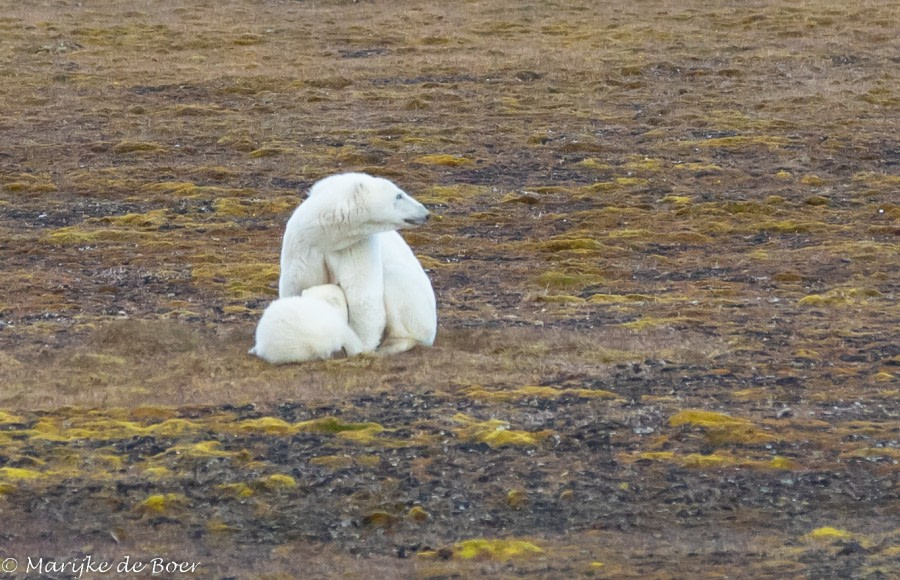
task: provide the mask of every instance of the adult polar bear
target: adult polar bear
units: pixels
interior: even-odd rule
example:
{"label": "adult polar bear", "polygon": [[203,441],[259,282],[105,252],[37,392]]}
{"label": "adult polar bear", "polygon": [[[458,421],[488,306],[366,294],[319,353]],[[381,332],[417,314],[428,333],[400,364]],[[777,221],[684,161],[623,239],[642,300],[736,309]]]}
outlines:
{"label": "adult polar bear", "polygon": [[390,354],[406,351],[419,344],[429,346],[433,343],[437,327],[435,296],[430,281],[412,251],[396,230],[417,227],[429,218],[428,210],[390,181],[361,173],[345,173],[324,178],[313,185],[306,200],[296,209],[287,223],[282,245],[279,293],[280,298],[299,295],[306,288],[329,283],[339,285],[344,291],[348,305],[350,326],[359,337],[363,352]]}

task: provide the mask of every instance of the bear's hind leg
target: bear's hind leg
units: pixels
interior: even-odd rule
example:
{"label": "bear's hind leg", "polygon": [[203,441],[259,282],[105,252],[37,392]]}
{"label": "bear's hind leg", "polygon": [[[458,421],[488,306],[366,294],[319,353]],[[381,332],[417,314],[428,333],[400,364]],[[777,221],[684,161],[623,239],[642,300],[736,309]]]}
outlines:
{"label": "bear's hind leg", "polygon": [[375,354],[379,356],[387,356],[402,353],[412,349],[420,344],[417,340],[406,337],[389,337],[376,349]]}

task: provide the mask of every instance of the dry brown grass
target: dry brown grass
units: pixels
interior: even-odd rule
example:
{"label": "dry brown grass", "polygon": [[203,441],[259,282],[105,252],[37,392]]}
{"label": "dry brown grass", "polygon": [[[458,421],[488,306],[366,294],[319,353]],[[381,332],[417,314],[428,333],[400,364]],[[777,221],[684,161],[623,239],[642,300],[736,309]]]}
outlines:
{"label": "dry brown grass", "polygon": [[149,403],[166,406],[190,405],[259,404],[293,401],[314,404],[333,403],[351,396],[404,392],[454,392],[474,384],[511,388],[521,385],[600,380],[616,365],[664,357],[674,363],[705,361],[716,348],[701,337],[688,338],[668,332],[639,336],[620,330],[577,332],[557,329],[525,328],[468,330],[445,328],[436,346],[388,358],[366,356],[300,365],[273,366],[245,354],[254,328],[250,325],[198,328],[183,322],[125,320],[106,323],[72,341],[82,345],[42,349],[5,356],[0,362],[5,381],[3,406],[14,409],[50,409],[67,406],[90,407],[133,407]]}

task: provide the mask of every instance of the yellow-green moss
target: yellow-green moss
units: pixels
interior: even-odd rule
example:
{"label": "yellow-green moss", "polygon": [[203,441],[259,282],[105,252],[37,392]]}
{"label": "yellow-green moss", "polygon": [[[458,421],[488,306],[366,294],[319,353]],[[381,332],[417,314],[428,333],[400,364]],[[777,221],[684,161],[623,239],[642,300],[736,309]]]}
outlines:
{"label": "yellow-green moss", "polygon": [[681,459],[681,463],[686,467],[697,468],[713,468],[731,465],[735,465],[736,461],[732,457],[713,454],[706,455],[693,453],[686,456]]}
{"label": "yellow-green moss", "polygon": [[469,165],[473,164],[472,160],[465,157],[446,154],[431,154],[417,157],[413,159],[414,163],[429,165],[433,165],[449,167],[455,167]]}
{"label": "yellow-green moss", "polygon": [[869,299],[881,297],[881,293],[877,290],[864,288],[847,288],[845,289],[835,289],[823,294],[811,294],[799,300],[798,303],[800,306],[813,307],[819,307],[834,306],[850,304],[858,304]]}
{"label": "yellow-green moss", "polygon": [[624,228],[608,231],[606,235],[610,238],[626,239],[643,238],[649,240],[653,239],[655,235],[647,229]]}
{"label": "yellow-green moss", "polygon": [[150,479],[164,478],[173,474],[167,467],[161,466],[153,466],[145,469],[141,472],[141,476]]}
{"label": "yellow-green moss", "polygon": [[164,153],[168,151],[168,147],[159,143],[139,141],[122,141],[112,147],[112,152],[119,154],[149,154]]}
{"label": "yellow-green moss", "polygon": [[44,240],[53,244],[68,245],[78,245],[95,244],[100,242],[121,241],[135,241],[148,234],[144,232],[130,230],[102,229],[86,229],[81,226],[69,226],[54,230],[47,235]]}
{"label": "yellow-green moss", "polygon": [[236,38],[232,41],[234,45],[243,46],[249,46],[261,44],[266,40],[262,35],[250,33],[242,33]]}
{"label": "yellow-green moss", "polygon": [[852,179],[854,182],[861,183],[873,188],[882,189],[895,189],[900,186],[900,175],[895,175],[882,173],[866,172],[862,172],[854,175]]}
{"label": "yellow-green moss", "polygon": [[145,195],[152,194],[162,194],[168,199],[171,195],[182,198],[208,198],[231,197],[250,197],[258,194],[256,190],[247,188],[229,188],[218,186],[198,185],[192,182],[168,181],[149,183],[140,186],[140,192]]}
{"label": "yellow-green moss", "polygon": [[298,429],[293,425],[283,420],[273,417],[261,417],[261,418],[246,420],[239,423],[238,426],[241,431],[248,431],[282,435],[295,433]]}
{"label": "yellow-green moss", "polygon": [[811,196],[804,199],[804,204],[812,206],[824,206],[829,204],[828,198],[820,196]]}
{"label": "yellow-green moss", "polygon": [[191,444],[177,445],[166,451],[176,453],[186,457],[234,457],[238,453],[222,450],[220,442],[211,440],[212,441],[203,441]]}
{"label": "yellow-green moss", "polygon": [[28,469],[9,467],[0,467],[0,478],[8,481],[25,480],[30,480],[45,477],[44,473]]}
{"label": "yellow-green moss", "polygon": [[620,186],[626,187],[635,186],[640,186],[645,184],[649,181],[647,179],[634,177],[619,177],[614,179],[614,183]]}
{"label": "yellow-green moss", "polygon": [[460,203],[481,195],[485,195],[491,192],[490,187],[466,184],[456,184],[447,186],[439,185],[432,186],[419,193],[417,191],[416,198],[425,203]]}
{"label": "yellow-green moss", "polygon": [[382,461],[381,455],[373,454],[367,455],[358,455],[354,456],[354,460],[355,464],[361,467],[372,469],[376,468],[381,465]]}
{"label": "yellow-green moss", "polygon": [[729,467],[734,468],[745,468],[761,470],[789,470],[795,467],[794,463],[790,460],[782,457],[775,457],[770,460],[760,460],[740,458],[727,453],[719,452],[708,454],[693,453],[685,455],[681,455],[668,451],[647,451],[628,454],[621,454],[616,457],[627,463],[643,460],[654,461],[673,464],[696,469],[713,469]]}
{"label": "yellow-green moss", "polygon": [[382,528],[386,528],[391,526],[397,522],[399,518],[393,514],[381,510],[371,512],[363,516],[361,520],[364,525],[372,527]]}
{"label": "yellow-green moss", "polygon": [[855,534],[847,531],[832,527],[827,526],[813,529],[812,531],[805,536],[807,539],[818,540],[826,540],[830,541],[841,540],[849,540],[854,538]]}
{"label": "yellow-green moss", "polygon": [[466,560],[478,558],[491,559],[505,561],[516,558],[526,557],[544,552],[542,548],[529,541],[513,539],[471,539],[457,543],[454,548],[454,557]]}
{"label": "yellow-green moss", "polygon": [[584,398],[619,399],[619,395],[612,392],[599,389],[586,389],[558,388],[538,386],[526,386],[515,389],[489,391],[477,385],[464,390],[465,396],[476,399],[497,402],[503,402],[527,398],[557,398],[568,395]]}
{"label": "yellow-green moss", "polygon": [[167,493],[165,494],[156,494],[148,497],[139,505],[144,512],[154,514],[161,514],[169,512],[182,507],[187,503],[186,499],[183,495],[174,493]]}
{"label": "yellow-green moss", "polygon": [[296,480],[291,476],[284,474],[273,474],[269,476],[258,480],[258,484],[262,487],[266,489],[274,490],[295,488],[297,485]]}
{"label": "yellow-green moss", "polygon": [[770,460],[769,465],[772,469],[790,470],[795,468],[796,466],[795,462],[787,458],[779,456],[775,456]]}
{"label": "yellow-green moss", "polygon": [[774,136],[740,136],[735,136],[683,141],[679,144],[686,146],[704,148],[718,148],[729,149],[762,146],[772,149],[777,149],[789,144],[790,140],[782,137]]}
{"label": "yellow-green moss", "polygon": [[11,193],[45,193],[58,191],[57,186],[51,182],[31,181],[15,181],[11,182],[3,183],[3,189]]}
{"label": "yellow-green moss", "polygon": [[638,294],[594,294],[588,298],[588,301],[592,303],[606,304],[627,303],[652,302],[657,301],[656,297]]}
{"label": "yellow-green moss", "polygon": [[705,436],[711,445],[752,444],[759,444],[774,440],[774,436],[763,431],[749,420],[733,417],[720,413],[702,410],[687,410],[674,414],[669,420],[669,426],[676,427],[687,425],[706,428],[707,432]]}
{"label": "yellow-green moss", "polygon": [[550,289],[578,289],[602,283],[605,278],[597,274],[587,273],[571,273],[555,271],[551,270],[543,273],[537,277],[536,283],[543,287]]}
{"label": "yellow-green moss", "polygon": [[603,245],[595,239],[582,237],[555,237],[543,242],[538,243],[538,247],[542,250],[552,252],[556,252],[574,250],[599,250],[603,248]]}
{"label": "yellow-green moss", "polygon": [[593,158],[588,158],[579,162],[578,165],[583,168],[595,171],[599,171],[603,172],[612,171],[614,168],[608,164]]}
{"label": "yellow-green moss", "polygon": [[825,296],[817,294],[812,294],[803,298],[798,301],[798,305],[805,306],[818,307],[846,303],[846,301],[843,297],[837,296]]}
{"label": "yellow-green moss", "polygon": [[707,427],[718,427],[736,425],[748,425],[753,423],[745,419],[735,418],[728,415],[716,412],[701,410],[684,410],[673,415],[669,420],[669,425],[675,427],[685,425],[689,425]]}
{"label": "yellow-green moss", "polygon": [[506,497],[506,504],[513,509],[518,509],[525,505],[528,501],[528,494],[521,490],[508,490]]}
{"label": "yellow-green moss", "polygon": [[217,139],[217,145],[231,148],[236,151],[250,153],[258,148],[258,142],[246,135],[227,135]]}
{"label": "yellow-green moss", "polygon": [[650,328],[683,324],[696,322],[695,320],[685,317],[653,317],[647,316],[634,321],[620,324],[622,327],[637,331],[641,331]]}
{"label": "yellow-green moss", "polygon": [[557,294],[553,295],[544,295],[538,296],[534,299],[540,302],[553,303],[583,304],[587,301],[585,299],[577,296]]}
{"label": "yellow-green moss", "polygon": [[106,367],[119,367],[124,366],[128,362],[126,358],[118,356],[101,353],[77,353],[68,361],[72,366],[83,368]]}
{"label": "yellow-green moss", "polygon": [[689,196],[667,195],[660,199],[660,202],[670,204],[677,206],[683,206],[691,203],[693,198]]}
{"label": "yellow-green moss", "polygon": [[310,464],[312,465],[328,467],[330,469],[336,470],[345,469],[354,465],[355,464],[354,457],[347,455],[331,455],[329,456],[320,456],[310,459]]}
{"label": "yellow-green moss", "polygon": [[501,204],[506,204],[519,203],[525,205],[536,205],[541,203],[542,199],[538,194],[530,192],[525,192],[521,193],[507,193],[500,201]]}
{"label": "yellow-green moss", "polygon": [[220,484],[215,487],[222,495],[235,498],[245,498],[253,496],[255,492],[253,488],[245,483],[241,482],[237,482],[235,483]]}
{"label": "yellow-green moss", "polygon": [[634,156],[622,166],[627,170],[632,171],[638,171],[655,172],[661,170],[665,164],[661,160],[647,157]]}
{"label": "yellow-green moss", "polygon": [[201,430],[205,427],[200,423],[189,420],[177,418],[171,418],[159,423],[150,425],[143,430],[139,428],[135,430],[160,436],[178,436],[188,432]]}
{"label": "yellow-green moss", "polygon": [[865,447],[842,454],[841,457],[846,458],[887,458],[896,461],[900,461],[900,449],[896,448],[880,447]]}
{"label": "yellow-green moss", "polygon": [[461,437],[467,440],[486,443],[493,447],[498,447],[510,445],[515,446],[536,446],[554,433],[548,430],[533,432],[514,430],[509,429],[509,422],[493,419],[486,421],[480,421],[459,412],[452,418],[455,422],[463,424],[462,428],[455,430]]}
{"label": "yellow-green moss", "polygon": [[826,185],[826,181],[823,179],[815,175],[806,175],[799,180],[805,185],[816,187],[820,187]]}
{"label": "yellow-green moss", "polygon": [[285,147],[273,146],[265,146],[249,151],[250,158],[263,158],[279,156],[290,152],[293,150]]}
{"label": "yellow-green moss", "polygon": [[376,423],[351,423],[345,422],[333,417],[325,417],[296,423],[293,425],[298,431],[315,432],[330,434],[336,434],[349,431],[359,431],[379,428],[383,430],[382,426]]}
{"label": "yellow-green moss", "polygon": [[816,351],[805,349],[799,349],[793,352],[793,357],[799,359],[819,360],[820,356],[818,352]]}
{"label": "yellow-green moss", "polygon": [[26,421],[21,417],[13,414],[4,410],[0,409],[0,424],[21,424]]}
{"label": "yellow-green moss", "polygon": [[425,509],[420,506],[414,506],[407,512],[406,516],[409,520],[420,523],[424,522],[430,519],[430,515]]}
{"label": "yellow-green moss", "polygon": [[270,296],[276,294],[275,285],[279,277],[280,269],[277,263],[248,262],[250,263],[234,263],[222,264],[212,263],[195,265],[192,270],[192,278],[200,282],[217,285],[223,288],[228,296],[237,299],[246,299],[263,296]]}
{"label": "yellow-green moss", "polygon": [[217,215],[231,217],[242,217],[286,214],[293,210],[299,202],[296,198],[288,196],[269,200],[224,197],[216,199],[213,203],[213,207]]}
{"label": "yellow-green moss", "polygon": [[648,451],[646,452],[640,452],[635,454],[634,458],[639,459],[655,461],[673,461],[676,457],[675,452],[663,451]]}
{"label": "yellow-green moss", "polygon": [[673,165],[675,169],[700,172],[721,171],[722,167],[716,164],[712,163],[688,162],[690,163],[681,163]]}
{"label": "yellow-green moss", "polygon": [[763,231],[767,231],[777,233],[805,233],[813,231],[820,230],[827,228],[826,224],[815,222],[800,222],[795,220],[788,219],[784,220],[779,220],[765,221],[758,224],[757,229]]}
{"label": "yellow-green moss", "polygon": [[241,528],[229,525],[219,518],[212,518],[207,522],[205,527],[207,532],[211,534],[227,534],[239,531]]}
{"label": "yellow-green moss", "polygon": [[351,441],[365,445],[372,445],[380,442],[378,435],[386,430],[379,424],[369,424],[371,425],[363,429],[345,430],[335,434],[338,438]]}
{"label": "yellow-green moss", "polygon": [[443,262],[438,259],[425,255],[417,254],[416,256],[424,270],[433,270],[441,268],[445,268],[450,266],[450,264]]}

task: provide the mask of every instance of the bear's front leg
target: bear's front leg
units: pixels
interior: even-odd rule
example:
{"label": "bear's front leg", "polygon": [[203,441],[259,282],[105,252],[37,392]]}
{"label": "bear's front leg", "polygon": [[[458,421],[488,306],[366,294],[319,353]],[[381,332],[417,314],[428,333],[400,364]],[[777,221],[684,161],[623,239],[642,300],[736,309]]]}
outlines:
{"label": "bear's front leg", "polygon": [[371,236],[345,249],[326,256],[326,262],[333,281],[343,289],[347,300],[349,325],[358,337],[361,344],[361,352],[373,352],[378,347],[386,325],[386,313],[384,299],[384,284],[382,260],[379,241],[376,236]]}
{"label": "bear's front leg", "polygon": [[321,252],[303,247],[295,247],[285,243],[280,260],[279,298],[298,296],[306,289],[315,286],[332,282],[329,278],[325,259]]}
{"label": "bear's front leg", "polygon": [[364,351],[362,343],[352,328],[348,326],[345,330],[343,341],[343,348],[349,358],[365,352]]}

